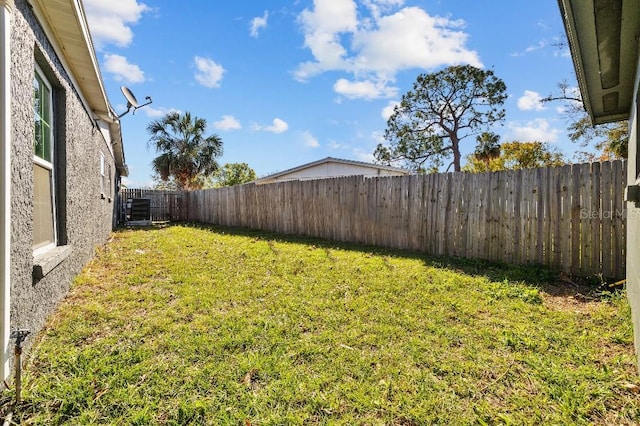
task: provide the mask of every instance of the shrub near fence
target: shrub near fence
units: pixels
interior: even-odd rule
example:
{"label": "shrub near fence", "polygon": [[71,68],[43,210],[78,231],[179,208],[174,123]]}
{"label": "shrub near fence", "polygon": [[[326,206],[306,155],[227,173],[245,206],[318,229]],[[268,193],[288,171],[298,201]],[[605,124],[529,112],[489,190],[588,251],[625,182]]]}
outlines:
{"label": "shrub near fence", "polygon": [[285,182],[263,185],[252,184],[186,193],[187,219],[196,222],[242,227],[396,248],[417,250],[436,255],[456,256],[519,264],[541,264],[575,275],[586,276],[602,273],[605,277],[623,278],[625,274],[625,230],[623,193],[626,186],[626,162],[614,161],[491,173],[453,173],[371,178],[351,177]]}

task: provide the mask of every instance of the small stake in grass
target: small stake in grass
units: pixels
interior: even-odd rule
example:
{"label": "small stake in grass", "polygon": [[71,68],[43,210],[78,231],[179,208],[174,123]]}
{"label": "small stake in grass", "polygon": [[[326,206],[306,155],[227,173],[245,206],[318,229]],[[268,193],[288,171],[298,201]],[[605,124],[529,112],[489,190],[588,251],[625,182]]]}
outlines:
{"label": "small stake in grass", "polygon": [[22,343],[26,338],[30,331],[26,329],[18,329],[11,332],[10,337],[16,339],[14,351],[15,374],[16,392],[16,403],[19,403],[21,400],[21,365]]}

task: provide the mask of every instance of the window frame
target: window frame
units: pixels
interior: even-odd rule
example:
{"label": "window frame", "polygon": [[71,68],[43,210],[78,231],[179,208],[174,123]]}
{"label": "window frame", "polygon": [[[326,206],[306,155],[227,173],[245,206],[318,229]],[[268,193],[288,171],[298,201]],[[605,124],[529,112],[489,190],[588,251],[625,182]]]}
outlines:
{"label": "window frame", "polygon": [[636,183],[640,183],[640,87],[636,91],[635,113],[635,117],[629,121],[629,143],[631,140],[631,131],[634,125],[635,127],[635,165]]}
{"label": "window frame", "polygon": [[108,187],[108,198],[110,202],[113,196],[113,192],[112,173],[112,167],[110,163],[109,163],[107,167],[108,173],[107,179]]}
{"label": "window frame", "polygon": [[[42,246],[33,249],[33,253],[34,257],[48,251],[57,246],[59,241],[58,236],[57,211],[56,204],[56,170],[55,151],[54,113],[53,109],[54,97],[53,86],[45,74],[40,66],[36,63],[34,69],[34,81],[36,79],[46,87],[48,92],[47,95],[48,99],[46,111],[47,117],[39,118],[48,124],[49,142],[49,153],[51,161],[47,161],[46,159],[39,157],[35,151],[35,126],[37,118],[35,108],[35,98],[33,99],[34,111],[34,143],[33,158],[34,166],[39,166],[50,171],[50,184],[51,202],[52,228],[53,241]],[[34,173],[34,187],[35,185],[35,171]],[[35,216],[33,222],[35,228]],[[32,241],[32,247],[36,244]]]}
{"label": "window frame", "polygon": [[105,163],[105,156],[101,149],[99,152],[100,168],[100,185],[101,197],[104,199],[106,195],[106,183],[105,174],[106,170]]}

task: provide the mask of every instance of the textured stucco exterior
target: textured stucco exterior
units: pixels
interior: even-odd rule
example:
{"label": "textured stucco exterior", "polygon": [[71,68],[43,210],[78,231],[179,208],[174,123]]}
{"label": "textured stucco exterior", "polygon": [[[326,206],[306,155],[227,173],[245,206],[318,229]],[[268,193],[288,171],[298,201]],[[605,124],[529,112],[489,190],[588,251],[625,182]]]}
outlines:
{"label": "textured stucco exterior", "polygon": [[[16,0],[11,25],[11,206],[11,262],[10,317],[11,329],[26,328],[32,332],[25,345],[28,350],[37,332],[43,327],[47,317],[65,295],[73,279],[93,255],[95,248],[107,240],[111,231],[117,178],[116,169],[111,143],[100,130],[93,115],[82,101],[79,92],[37,18],[26,0]],[[53,119],[55,143],[56,198],[59,246],[65,246],[63,260],[38,280],[34,275],[34,267],[37,262],[33,255],[33,134],[34,118],[32,85],[36,62],[52,84],[54,96]],[[105,169],[113,174],[106,179],[108,186],[102,197],[102,178],[100,172],[101,152],[105,160]]]}

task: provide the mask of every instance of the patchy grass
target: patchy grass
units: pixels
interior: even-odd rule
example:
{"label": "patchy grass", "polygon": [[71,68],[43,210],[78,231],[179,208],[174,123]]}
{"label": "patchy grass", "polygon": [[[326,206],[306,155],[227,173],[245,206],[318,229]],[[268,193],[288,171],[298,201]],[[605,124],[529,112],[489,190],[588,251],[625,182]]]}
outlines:
{"label": "patchy grass", "polygon": [[580,298],[565,290],[544,270],[424,257],[416,254],[218,228],[174,226],[161,229],[125,230],[115,233],[112,240],[86,268],[35,344],[27,364],[22,403],[16,410],[14,421],[30,424],[231,424],[254,425],[309,424],[379,424],[402,425],[435,424],[633,424],[640,421],[640,408],[629,309],[622,295],[612,294],[605,298]]}

